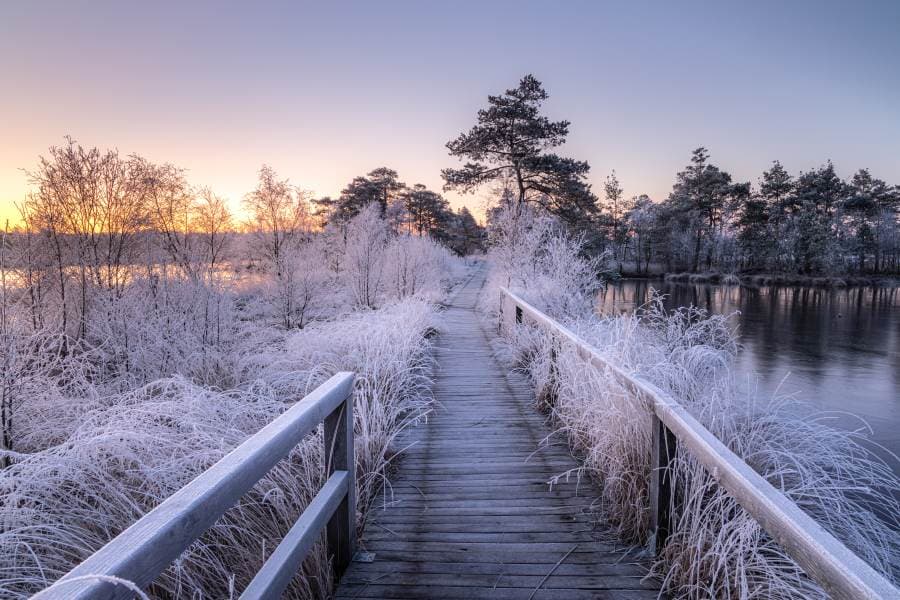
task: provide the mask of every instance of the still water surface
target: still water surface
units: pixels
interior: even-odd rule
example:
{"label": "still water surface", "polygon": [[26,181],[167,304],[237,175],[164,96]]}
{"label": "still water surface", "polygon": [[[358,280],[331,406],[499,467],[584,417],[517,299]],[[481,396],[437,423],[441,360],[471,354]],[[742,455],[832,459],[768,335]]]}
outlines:
{"label": "still water surface", "polygon": [[[598,296],[598,310],[605,314],[630,311],[646,302],[652,288],[666,295],[666,308],[695,305],[716,314],[738,313],[733,317],[739,329],[741,346],[736,365],[743,381],[753,382],[761,394],[790,394],[822,410],[850,412],[863,418],[874,430],[873,439],[900,457],[900,287],[863,287],[834,289],[794,286],[746,287],[666,282],[659,280],[624,280],[610,285]],[[858,428],[859,422],[848,417],[836,417],[837,425]]]}

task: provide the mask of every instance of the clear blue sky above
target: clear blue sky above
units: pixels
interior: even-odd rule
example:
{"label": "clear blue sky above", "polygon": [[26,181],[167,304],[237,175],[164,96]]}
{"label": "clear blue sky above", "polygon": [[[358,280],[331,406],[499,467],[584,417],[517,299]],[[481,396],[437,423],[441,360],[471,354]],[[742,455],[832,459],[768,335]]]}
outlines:
{"label": "clear blue sky above", "polygon": [[[443,144],[469,126],[488,95],[514,86],[524,73],[535,73],[552,95],[545,112],[572,121],[570,140],[561,153],[591,162],[595,189],[611,169],[616,169],[628,195],[648,193],[656,200],[667,195],[675,175],[698,145],[709,147],[714,161],[740,180],[753,180],[777,158],[792,172],[813,168],[831,159],[844,177],[862,166],[894,184],[900,181],[900,1],[877,2],[370,2],[346,3],[4,2],[0,9],[0,212],[22,198],[28,185],[20,169],[34,167],[37,156],[68,133],[87,146],[114,147],[187,168],[193,183],[207,185],[235,202],[254,186],[257,168],[265,162],[292,181],[321,195],[336,194],[351,177],[383,165],[395,168],[406,182],[441,187],[439,168],[454,165]],[[479,197],[453,197],[454,204],[480,205]]]}

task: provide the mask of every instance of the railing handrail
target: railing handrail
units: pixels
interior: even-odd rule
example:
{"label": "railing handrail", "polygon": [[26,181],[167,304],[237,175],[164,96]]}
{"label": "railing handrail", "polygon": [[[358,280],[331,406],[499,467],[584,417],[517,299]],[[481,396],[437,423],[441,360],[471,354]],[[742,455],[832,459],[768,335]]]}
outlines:
{"label": "railing handrail", "polygon": [[[523,313],[550,334],[574,346],[579,357],[596,367],[610,370],[621,383],[649,401],[653,413],[661,425],[659,433],[654,427],[655,485],[651,486],[657,494],[668,478],[666,471],[674,447],[673,442],[664,440],[669,436],[683,444],[714,478],[806,572],[815,581],[832,597],[846,600],[873,599],[900,599],[900,590],[812,518],[717,438],[670,395],[644,379],[626,372],[602,356],[599,351],[572,332],[506,288],[501,287],[501,324],[504,317],[502,309],[503,297],[509,298],[516,307],[516,322],[521,322]],[[661,528],[668,502],[660,501],[651,489],[652,510],[651,520]]]}
{"label": "railing handrail", "polygon": [[329,478],[240,598],[278,597],[296,572],[323,527],[327,524],[329,551],[335,555],[335,567],[338,572],[349,564],[355,544],[355,469],[353,455],[353,373],[341,372],[336,374],[121,533],[39,595],[41,599],[128,599],[134,592],[122,585],[112,583],[109,578],[125,580],[144,590],[195,541],[299,443],[321,423],[325,422],[325,446]]}

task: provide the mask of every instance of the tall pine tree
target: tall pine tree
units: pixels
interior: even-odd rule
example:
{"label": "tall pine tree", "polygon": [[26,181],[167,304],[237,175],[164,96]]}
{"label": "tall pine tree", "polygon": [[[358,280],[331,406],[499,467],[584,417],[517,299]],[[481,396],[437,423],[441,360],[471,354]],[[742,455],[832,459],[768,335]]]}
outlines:
{"label": "tall pine tree", "polygon": [[586,226],[598,212],[597,199],[586,180],[590,168],[587,162],[563,157],[549,151],[565,143],[569,127],[569,121],[551,121],[541,113],[541,106],[548,96],[541,83],[533,75],[525,75],[517,87],[497,96],[488,96],[488,107],[478,111],[476,126],[446,144],[451,155],[467,161],[461,169],[442,169],[445,184],[444,189],[471,192],[486,183],[509,180],[519,203],[535,202],[575,226]]}

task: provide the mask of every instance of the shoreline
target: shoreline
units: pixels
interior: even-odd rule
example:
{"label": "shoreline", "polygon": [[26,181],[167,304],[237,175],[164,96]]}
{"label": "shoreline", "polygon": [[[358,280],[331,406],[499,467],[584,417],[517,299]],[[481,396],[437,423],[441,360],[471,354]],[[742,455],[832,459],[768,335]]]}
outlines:
{"label": "shoreline", "polygon": [[900,275],[859,275],[837,276],[814,276],[778,273],[722,273],[716,272],[694,273],[687,272],[649,273],[620,272],[611,274],[613,277],[608,281],[625,280],[663,280],[667,282],[721,285],[738,285],[746,287],[775,286],[785,285],[830,288],[863,287],[900,287]]}

